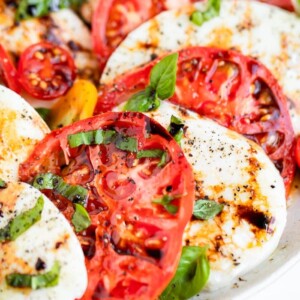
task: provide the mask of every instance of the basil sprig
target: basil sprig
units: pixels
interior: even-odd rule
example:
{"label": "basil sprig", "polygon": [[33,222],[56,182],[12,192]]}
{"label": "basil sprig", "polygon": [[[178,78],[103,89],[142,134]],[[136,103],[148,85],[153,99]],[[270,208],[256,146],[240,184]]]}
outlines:
{"label": "basil sprig", "polygon": [[83,205],[85,205],[88,194],[88,190],[78,185],[71,185],[65,182],[64,181],[60,176],[50,173],[43,173],[45,174],[40,174],[35,177],[33,182],[33,186],[39,190],[48,189],[56,191],[59,194],[63,196],[71,201],[75,203],[79,203]]}
{"label": "basil sprig", "polygon": [[178,210],[178,206],[170,203],[176,198],[175,196],[171,196],[167,194],[166,195],[162,195],[164,196],[158,199],[154,199],[152,202],[153,204],[162,205],[166,211],[167,211],[171,214],[176,214]]}
{"label": "basil sprig", "polygon": [[177,143],[180,145],[181,141],[184,131],[183,132],[184,125],[183,121],[177,117],[173,115],[172,114],[170,124],[168,128],[169,133],[173,136]]}
{"label": "basil sprig", "polygon": [[220,12],[221,4],[221,0],[208,0],[207,2],[207,6],[205,11],[199,11],[197,10],[193,12],[190,18],[191,22],[192,22],[196,25],[200,26],[204,23],[215,17],[219,16]]}
{"label": "basil sprig", "polygon": [[208,220],[213,218],[217,215],[223,210],[224,206],[223,204],[218,203],[214,201],[208,200],[196,200],[194,204],[193,215],[195,218],[204,220]]}
{"label": "basil sprig", "polygon": [[26,231],[33,225],[41,219],[42,212],[44,205],[44,200],[42,196],[40,196],[37,200],[37,201],[34,207],[18,215],[14,218],[4,227],[0,229],[0,242],[10,241],[14,241],[15,240],[22,234]]}
{"label": "basil sprig", "polygon": [[13,273],[13,274],[6,275],[5,279],[7,284],[8,285],[12,287],[19,288],[30,288],[35,290],[38,289],[56,286],[57,285],[59,281],[60,269],[60,265],[58,261],[55,261],[52,268],[47,272],[43,274],[32,275],[30,274]]}
{"label": "basil sprig", "polygon": [[157,109],[160,105],[160,101],[172,97],[175,91],[177,69],[178,53],[174,53],[165,57],[158,63],[152,68],[150,75],[150,82],[146,89],[135,94],[128,100],[124,107],[124,111],[129,111],[144,112],[151,111]]}
{"label": "basil sprig", "polygon": [[206,253],[207,251],[207,247],[191,246],[183,246],[182,252],[179,264],[175,275],[167,287],[158,299],[163,300],[184,300],[188,299],[192,297],[201,291],[205,285],[209,277],[210,272],[210,268]]}
{"label": "basil sprig", "polygon": [[74,204],[75,211],[73,215],[71,220],[76,232],[80,232],[84,230],[90,226],[91,222],[89,215],[85,208],[82,205],[78,204]]}
{"label": "basil sprig", "polygon": [[47,15],[51,12],[53,11],[57,11],[61,9],[72,7],[73,8],[77,8],[86,0],[20,0],[18,4],[17,10],[16,13],[16,21],[20,21],[24,19],[28,19],[34,17],[42,17]]}

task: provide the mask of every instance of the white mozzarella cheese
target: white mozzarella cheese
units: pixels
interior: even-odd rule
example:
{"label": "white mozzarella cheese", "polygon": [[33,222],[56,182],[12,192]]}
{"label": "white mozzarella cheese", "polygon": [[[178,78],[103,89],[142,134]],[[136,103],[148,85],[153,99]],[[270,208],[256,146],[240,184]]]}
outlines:
{"label": "white mozzarella cheese", "polygon": [[[43,195],[44,203],[41,219],[32,226],[14,241],[9,241],[4,243],[0,243],[0,299],[5,300],[9,299],[20,300],[73,300],[82,296],[87,286],[87,272],[85,267],[84,256],[79,242],[70,225],[64,217],[55,206],[47,197]],[[38,198],[42,195],[39,191],[24,183],[16,183],[9,183],[7,188],[0,190],[0,205],[1,211],[0,228],[5,227],[11,219],[23,212],[29,210],[35,205]],[[59,280],[56,286],[34,290],[27,288],[14,288],[7,285],[5,280],[5,276],[13,273],[32,274],[42,274],[50,270],[56,260],[60,266]],[[43,262],[43,270],[37,271],[37,262]]]}
{"label": "white mozzarella cheese", "polygon": [[291,101],[290,108],[293,126],[296,133],[300,133],[300,78],[300,20],[295,14],[259,2],[246,0],[222,0],[220,15],[214,18],[200,26],[193,24],[190,20],[190,16],[195,9],[204,10],[206,6],[206,2],[199,2],[194,5],[177,10],[163,12],[131,32],[110,57],[101,79],[102,84],[108,83],[116,76],[150,61],[154,54],[159,55],[185,48],[189,46],[208,46],[240,50],[243,54],[255,57],[267,66],[280,83],[285,93]]}
{"label": "white mozzarella cheese", "polygon": [[157,111],[146,114],[168,128],[172,114],[183,120],[185,124],[184,136],[181,145],[187,159],[193,168],[196,182],[196,199],[209,199],[225,204],[223,212],[213,219],[207,221],[199,220],[193,220],[187,225],[184,236],[184,245],[210,245],[208,254],[211,270],[207,290],[214,290],[226,285],[235,278],[247,272],[262,262],[276,249],[286,222],[286,207],[285,190],[282,178],[277,170],[261,148],[256,144],[248,140],[242,136],[192,112],[164,101]]}
{"label": "white mozzarella cheese", "polygon": [[35,110],[23,99],[17,94],[11,90],[0,85],[0,178],[6,181],[14,181],[18,180],[18,168],[20,163],[26,160],[37,142],[41,140],[49,131],[48,127]]}

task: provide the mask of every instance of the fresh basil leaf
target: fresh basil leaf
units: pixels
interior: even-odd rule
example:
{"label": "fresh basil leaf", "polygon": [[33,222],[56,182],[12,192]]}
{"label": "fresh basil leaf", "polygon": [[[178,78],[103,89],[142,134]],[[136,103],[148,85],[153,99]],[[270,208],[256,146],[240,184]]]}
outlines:
{"label": "fresh basil leaf", "polygon": [[47,119],[51,111],[50,109],[46,108],[39,107],[41,108],[37,108],[35,109],[43,120],[46,122],[47,122]]}
{"label": "fresh basil leaf", "polygon": [[115,143],[116,147],[121,150],[132,152],[137,152],[138,150],[138,143],[137,138],[124,136],[120,135],[119,135],[116,140]]}
{"label": "fresh basil leaf", "polygon": [[42,196],[38,198],[36,203],[34,207],[18,215],[8,223],[5,227],[0,229],[0,242],[17,240],[16,239],[33,225],[41,219],[42,212],[44,205],[44,200]]}
{"label": "fresh basil leaf", "polygon": [[30,288],[35,290],[38,289],[56,286],[57,285],[59,281],[60,269],[60,265],[58,261],[55,261],[52,268],[47,272],[43,274],[31,275],[27,274],[15,273],[7,275],[6,275],[5,279],[7,284],[11,287],[20,288]]}
{"label": "fresh basil leaf", "polygon": [[80,132],[75,134],[68,135],[68,142],[70,147],[73,148],[78,147],[82,145],[91,145],[95,144],[98,145],[103,144],[107,144],[111,143],[116,135],[116,132],[113,130],[104,130],[98,129],[100,130],[93,130],[84,132]]}
{"label": "fresh basil leaf", "polygon": [[193,12],[190,18],[191,21],[196,25],[200,26],[204,23],[215,17],[217,17],[220,13],[221,4],[221,0],[208,0],[207,2],[207,6],[205,11],[199,11],[197,10]]}
{"label": "fresh basil leaf", "polygon": [[150,75],[150,84],[146,88],[146,89],[135,94],[128,100],[123,109],[125,111],[133,111],[144,112],[151,111],[157,109],[160,105],[160,101],[172,97],[175,91],[177,69],[178,53],[174,53],[170,55],[165,57],[152,68]]}
{"label": "fresh basil leaf", "polygon": [[80,232],[84,230],[90,226],[91,222],[89,215],[85,208],[82,205],[78,204],[74,204],[75,206],[75,211],[73,215],[71,220],[76,232]]}
{"label": "fresh basil leaf", "polygon": [[175,91],[177,69],[178,53],[174,53],[165,57],[157,64],[152,68],[150,75],[150,85],[156,92],[157,97],[161,100],[164,100],[172,97]]}
{"label": "fresh basil leaf", "polygon": [[209,277],[210,271],[209,263],[206,255],[207,247],[191,246],[183,246],[182,252],[179,264],[175,275],[167,287],[158,299],[163,300],[185,300],[190,298],[199,293],[204,287]]}
{"label": "fresh basil leaf", "polygon": [[0,189],[5,189],[7,186],[7,184],[4,180],[0,179]]}
{"label": "fresh basil leaf", "polygon": [[33,182],[33,186],[39,190],[48,189],[56,191],[59,194],[63,196],[71,201],[75,203],[81,203],[79,204],[84,205],[86,204],[86,200],[88,196],[88,190],[78,185],[71,185],[65,182],[64,181],[60,176],[50,173],[43,173],[45,174],[40,174],[35,177]]}
{"label": "fresh basil leaf", "polygon": [[194,204],[193,215],[195,218],[205,220],[211,219],[215,217],[217,215],[223,210],[224,206],[223,204],[220,204],[214,201],[206,200],[196,200]]}
{"label": "fresh basil leaf", "polygon": [[20,0],[18,4],[17,10],[16,13],[16,21],[20,21],[24,19],[28,19],[34,17],[42,17],[48,15],[50,12],[55,11],[66,8],[72,8],[76,9],[86,0]]}
{"label": "fresh basil leaf", "polygon": [[162,197],[163,198],[155,199],[152,202],[152,203],[160,205],[162,205],[166,211],[167,211],[171,214],[176,214],[178,210],[178,206],[171,204],[172,201],[178,197],[167,195],[167,194]]}
{"label": "fresh basil leaf", "polygon": [[162,156],[162,155],[166,152],[160,149],[147,149],[149,150],[144,150],[138,151],[137,156],[138,159],[143,158],[161,158]]}
{"label": "fresh basil leaf", "polygon": [[177,143],[180,144],[183,136],[184,130],[183,132],[184,125],[183,121],[175,116],[173,115],[172,114],[170,124],[168,128],[169,133],[173,136]]}
{"label": "fresh basil leaf", "polygon": [[151,87],[147,87],[146,89],[139,92],[135,94],[128,100],[123,109],[123,111],[124,111],[145,112],[154,110],[159,107],[160,103],[160,100],[156,97],[155,92]]}

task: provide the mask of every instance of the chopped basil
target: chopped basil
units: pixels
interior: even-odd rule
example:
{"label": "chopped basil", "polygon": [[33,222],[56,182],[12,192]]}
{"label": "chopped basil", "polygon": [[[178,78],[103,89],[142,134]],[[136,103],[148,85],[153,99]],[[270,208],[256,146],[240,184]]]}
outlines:
{"label": "chopped basil", "polygon": [[213,18],[218,16],[220,14],[221,0],[208,0],[207,3],[207,7],[205,11],[199,11],[197,10],[193,12],[190,18],[191,21],[196,25],[201,26],[204,22],[208,21]]}
{"label": "chopped basil", "polygon": [[50,12],[55,11],[62,9],[71,7],[73,8],[77,8],[86,0],[20,0],[18,4],[18,5],[16,13],[16,21],[20,21],[24,19],[28,19],[34,17],[42,17],[48,15]]}
{"label": "chopped basil", "polygon": [[39,107],[41,108],[37,108],[35,109],[43,120],[46,122],[47,122],[47,119],[51,111],[50,109],[46,108]]}
{"label": "chopped basil", "polygon": [[164,195],[162,198],[156,199],[152,201],[152,203],[160,205],[162,205],[165,209],[167,211],[171,214],[176,214],[178,210],[178,206],[171,204],[171,203],[176,197],[168,195]]}
{"label": "chopped basil", "polygon": [[209,277],[210,272],[210,268],[206,253],[208,247],[190,246],[184,246],[182,250],[181,258],[174,277],[159,298],[161,300],[184,300],[188,299],[192,297],[201,291],[205,285]]}
{"label": "chopped basil", "polygon": [[164,152],[161,157],[161,159],[157,166],[161,168],[162,168],[166,165],[167,161],[167,154],[168,153]]}
{"label": "chopped basil", "polygon": [[138,150],[138,142],[137,138],[124,136],[120,135],[119,135],[116,140],[115,143],[116,147],[121,150],[132,152],[137,152]]}
{"label": "chopped basil", "polygon": [[0,229],[0,242],[17,240],[16,239],[33,225],[41,219],[41,216],[44,205],[44,200],[42,196],[38,198],[36,203],[34,207],[18,215],[14,218],[4,227]]}
{"label": "chopped basil", "polygon": [[173,115],[172,114],[170,124],[168,128],[169,133],[173,136],[177,143],[180,144],[182,139],[183,133],[184,124],[182,120]]}
{"label": "chopped basil", "polygon": [[7,187],[7,184],[4,180],[0,179],[0,189],[3,189]]}
{"label": "chopped basil", "polygon": [[13,274],[6,275],[5,279],[7,284],[8,285],[12,287],[19,288],[30,288],[35,290],[38,289],[56,286],[57,285],[59,281],[60,269],[60,265],[58,261],[55,261],[52,268],[47,272],[43,274],[32,275],[30,274],[13,273]]}
{"label": "chopped basil", "polygon": [[75,203],[79,203],[83,205],[85,205],[88,194],[88,190],[78,185],[71,185],[65,182],[64,181],[60,176],[50,173],[46,173],[44,174],[40,174],[35,177],[33,182],[33,186],[39,190],[48,189],[56,191],[59,194],[63,196],[71,201]]}
{"label": "chopped basil", "polygon": [[146,88],[146,89],[135,94],[128,100],[124,107],[124,111],[134,111],[145,112],[157,109],[160,105],[160,101],[172,97],[175,91],[177,69],[178,53],[174,53],[165,57],[152,68],[150,75],[150,84]]}
{"label": "chopped basil", "polygon": [[137,156],[138,160],[140,158],[161,158],[165,152],[166,151],[164,151],[160,149],[147,149],[149,150],[144,150],[138,151]]}
{"label": "chopped basil", "polygon": [[90,226],[91,222],[89,215],[85,208],[82,205],[78,204],[74,204],[75,208],[75,211],[72,217],[72,224],[74,225],[75,229],[76,232],[80,232],[84,230]]}
{"label": "chopped basil", "polygon": [[195,218],[205,220],[211,219],[215,217],[217,215],[223,210],[224,206],[223,204],[220,204],[214,201],[206,200],[196,200],[194,204],[193,215]]}
{"label": "chopped basil", "polygon": [[96,145],[103,144],[108,144],[112,142],[116,134],[117,133],[113,130],[104,130],[98,129],[100,130],[93,130],[84,132],[80,132],[75,134],[68,135],[68,142],[71,148],[79,147],[81,145],[87,145],[98,144]]}

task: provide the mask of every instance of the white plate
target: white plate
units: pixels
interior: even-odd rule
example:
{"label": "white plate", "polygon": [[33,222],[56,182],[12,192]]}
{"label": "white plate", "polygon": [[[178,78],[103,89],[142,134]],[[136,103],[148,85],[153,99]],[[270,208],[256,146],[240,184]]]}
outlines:
{"label": "white plate", "polygon": [[[193,298],[193,300],[210,300],[253,299],[253,296],[268,286],[291,269],[300,259],[300,203],[299,199],[300,195],[300,178],[299,174],[294,182],[294,186],[289,200],[289,204],[286,228],[285,229],[278,246],[274,253],[264,262],[250,272],[240,277],[234,282],[231,285],[210,293],[203,292],[198,296]],[[286,290],[285,294],[288,295]]]}

